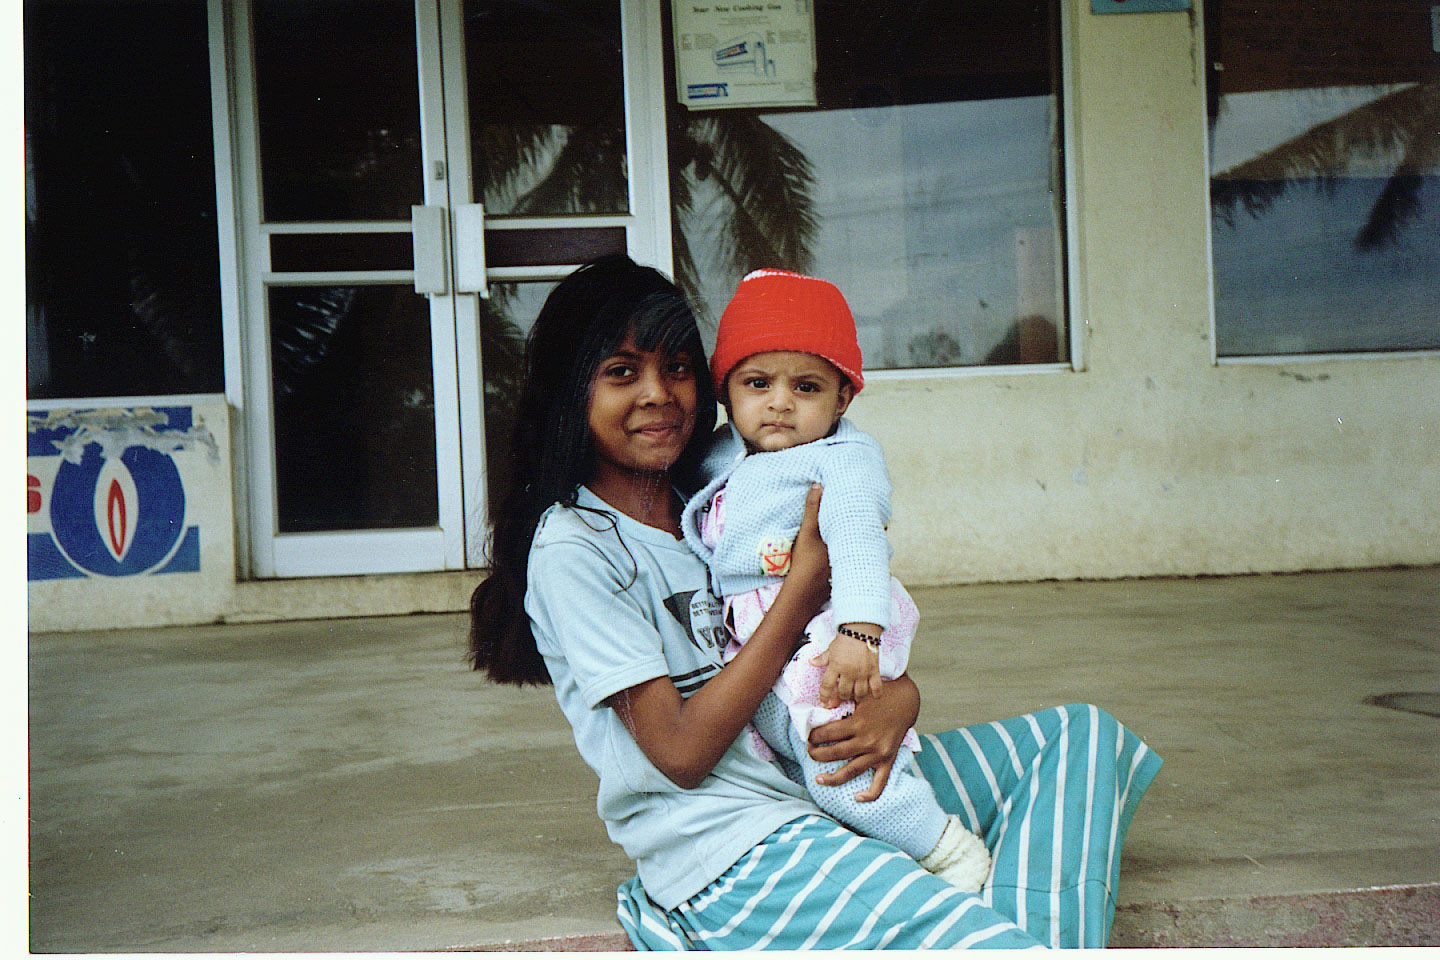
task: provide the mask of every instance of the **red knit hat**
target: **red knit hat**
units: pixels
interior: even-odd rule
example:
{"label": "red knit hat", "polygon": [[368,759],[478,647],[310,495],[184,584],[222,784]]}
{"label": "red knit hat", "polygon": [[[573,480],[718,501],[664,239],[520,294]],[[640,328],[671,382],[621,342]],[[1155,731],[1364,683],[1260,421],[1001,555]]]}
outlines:
{"label": "red knit hat", "polygon": [[794,351],[812,354],[827,360],[849,378],[856,394],[863,388],[862,361],[853,315],[838,287],[826,281],[779,269],[760,269],[745,275],[721,317],[711,364],[717,395],[723,397],[726,377],[746,357],[773,351]]}

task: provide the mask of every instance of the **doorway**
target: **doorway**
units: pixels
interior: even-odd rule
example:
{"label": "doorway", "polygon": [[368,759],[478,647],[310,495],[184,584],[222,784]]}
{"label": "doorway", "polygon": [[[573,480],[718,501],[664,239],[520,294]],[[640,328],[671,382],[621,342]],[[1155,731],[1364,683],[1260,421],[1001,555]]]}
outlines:
{"label": "doorway", "polygon": [[233,6],[230,19],[245,351],[245,410],[251,574],[259,578],[429,571],[482,566],[492,491],[504,474],[523,337],[553,283],[596,254],[619,251],[670,272],[659,3],[592,0],[556,5],[497,0],[253,0]]}

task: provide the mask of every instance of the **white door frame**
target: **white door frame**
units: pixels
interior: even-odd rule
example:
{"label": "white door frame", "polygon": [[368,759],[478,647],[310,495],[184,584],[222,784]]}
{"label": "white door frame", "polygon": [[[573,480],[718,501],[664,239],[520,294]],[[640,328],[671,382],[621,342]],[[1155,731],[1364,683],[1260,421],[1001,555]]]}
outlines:
{"label": "white door frame", "polygon": [[[281,534],[278,528],[267,289],[272,285],[414,283],[416,271],[282,272],[270,269],[270,236],[277,234],[352,232],[409,232],[412,224],[402,221],[264,224],[260,181],[252,23],[247,2],[232,5],[239,198],[247,372],[245,386],[252,573],[259,578],[402,572],[464,567],[464,536],[458,462],[459,438],[453,411],[457,408],[453,296],[431,295],[430,306],[437,465],[438,524],[422,528]],[[420,104],[425,205],[445,205],[445,181],[429,175],[444,155],[443,107],[437,68],[438,26],[433,0],[416,0],[417,47],[421,56]]]}

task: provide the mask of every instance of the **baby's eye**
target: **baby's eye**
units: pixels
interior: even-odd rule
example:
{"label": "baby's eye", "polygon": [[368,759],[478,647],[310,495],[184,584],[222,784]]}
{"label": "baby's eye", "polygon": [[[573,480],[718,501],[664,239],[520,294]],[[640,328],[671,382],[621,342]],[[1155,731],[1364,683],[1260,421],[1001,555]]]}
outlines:
{"label": "baby's eye", "polygon": [[796,390],[801,393],[814,393],[820,391],[818,385],[804,381],[797,383]]}
{"label": "baby's eye", "polygon": [[768,382],[765,378],[755,377],[745,379],[744,385],[750,388],[762,390],[768,388]]}

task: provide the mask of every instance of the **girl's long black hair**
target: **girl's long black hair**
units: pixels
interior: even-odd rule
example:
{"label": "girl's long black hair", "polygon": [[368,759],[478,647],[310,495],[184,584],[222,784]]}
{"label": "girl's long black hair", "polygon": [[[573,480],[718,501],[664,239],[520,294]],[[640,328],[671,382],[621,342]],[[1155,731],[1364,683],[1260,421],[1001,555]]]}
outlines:
{"label": "girl's long black hair", "polygon": [[672,472],[677,479],[694,473],[716,421],[715,401],[703,348],[692,310],[679,289],[658,271],[638,265],[622,254],[595,259],[563,280],[549,295],[526,341],[523,379],[511,447],[514,466],[510,489],[504,491],[495,517],[490,548],[491,575],[476,588],[470,601],[470,664],[497,683],[544,684],[551,682],[523,607],[529,552],[540,516],[555,502],[574,508],[579,485],[588,480],[593,462],[588,420],[590,385],[596,370],[630,335],[639,349],[688,354],[694,365],[697,389],[696,427],[690,441]]}

